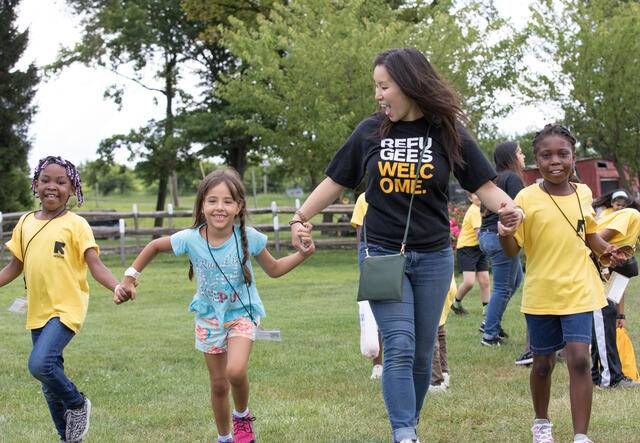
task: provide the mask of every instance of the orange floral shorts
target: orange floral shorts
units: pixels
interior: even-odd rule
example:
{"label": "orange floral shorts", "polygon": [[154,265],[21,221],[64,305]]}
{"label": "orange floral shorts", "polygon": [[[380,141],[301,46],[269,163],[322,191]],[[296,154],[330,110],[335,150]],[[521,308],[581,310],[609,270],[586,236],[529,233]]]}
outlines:
{"label": "orange floral shorts", "polygon": [[[203,318],[196,315],[195,320],[195,346],[198,350],[208,354],[217,354],[226,352],[228,348],[228,340],[232,337],[246,337],[255,342],[256,332],[256,325],[250,320],[248,316],[243,316],[239,318],[226,322],[221,326],[218,319],[214,318]],[[259,324],[259,317],[255,316],[256,323]]]}

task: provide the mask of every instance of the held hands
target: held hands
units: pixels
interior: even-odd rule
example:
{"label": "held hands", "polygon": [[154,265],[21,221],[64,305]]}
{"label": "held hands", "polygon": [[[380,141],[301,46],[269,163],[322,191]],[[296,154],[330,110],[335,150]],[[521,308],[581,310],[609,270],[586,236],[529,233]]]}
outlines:
{"label": "held hands", "polygon": [[113,300],[115,304],[120,304],[125,302],[136,298],[136,288],[139,283],[131,277],[124,277],[121,283],[119,284],[114,292],[114,296]]}
{"label": "held hands", "polygon": [[599,263],[604,267],[615,267],[624,262],[628,259],[633,256],[634,252],[634,248],[632,246],[626,245],[618,247],[614,245],[609,245],[601,255],[598,259]]}
{"label": "held hands", "polygon": [[[291,228],[292,228],[292,241],[293,245],[298,252],[306,258],[312,254],[315,250],[315,245],[311,236],[312,224],[307,222],[305,223],[297,223],[292,225]],[[299,241],[297,242],[293,240],[296,236]]]}
{"label": "held hands", "polygon": [[523,214],[520,208],[513,206],[508,208],[506,203],[502,203],[498,211],[499,219],[497,226],[499,235],[502,236],[511,236],[515,234],[523,219]]}

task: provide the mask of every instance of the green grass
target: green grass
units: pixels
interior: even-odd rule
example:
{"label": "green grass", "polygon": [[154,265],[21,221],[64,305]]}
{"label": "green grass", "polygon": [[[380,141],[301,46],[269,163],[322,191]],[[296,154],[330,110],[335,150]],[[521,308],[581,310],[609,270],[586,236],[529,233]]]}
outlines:
{"label": "green grass", "polygon": [[[389,442],[389,426],[380,388],[380,380],[370,381],[371,362],[360,355],[358,310],[355,300],[358,276],[355,251],[319,251],[299,268],[279,279],[270,279],[256,266],[256,279],[268,316],[263,322],[265,329],[280,328],[283,342],[257,341],[249,365],[252,413],[257,417],[255,426],[259,442]],[[202,354],[194,349],[193,317],[187,310],[195,286],[187,280],[186,259],[163,254],[143,272],[137,300],[118,307],[112,303],[110,293],[90,279],[91,300],[85,326],[65,350],[65,367],[70,378],[93,402],[91,428],[85,442],[215,442],[216,430],[210,406],[208,376]],[[480,346],[481,305],[477,287],[464,300],[470,316],[450,315],[447,325],[451,386],[446,394],[428,394],[417,431],[422,442],[529,442],[533,415],[528,383],[529,369],[513,365],[525,343],[525,323],[519,311],[520,290],[506,310],[503,326],[511,335],[507,345],[494,350]],[[24,328],[25,316],[6,311],[15,296],[23,294],[21,278],[0,289],[0,356],[0,442],[31,442],[58,441],[38,382],[28,373],[26,365],[31,348],[30,335]],[[590,438],[597,442],[637,442],[637,428],[640,421],[640,390],[594,391]],[[556,441],[572,441],[567,364],[558,364],[554,373],[550,409]],[[633,279],[626,302],[629,334],[640,350],[640,279]],[[123,275],[118,256],[103,258],[116,275]]]}

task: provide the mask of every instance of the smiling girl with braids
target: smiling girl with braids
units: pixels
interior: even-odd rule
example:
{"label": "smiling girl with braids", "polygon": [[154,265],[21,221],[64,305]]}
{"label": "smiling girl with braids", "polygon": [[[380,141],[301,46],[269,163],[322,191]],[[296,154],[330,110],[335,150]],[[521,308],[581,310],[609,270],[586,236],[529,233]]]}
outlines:
{"label": "smiling girl with braids", "polygon": [[33,191],[41,201],[41,209],[27,213],[20,218],[7,245],[13,256],[11,261],[0,273],[0,286],[4,286],[20,275],[23,271],[28,303],[26,328],[31,330],[33,349],[29,358],[28,367],[33,376],[40,381],[53,420],[61,441],[80,441],[88,431],[91,403],[65,375],[63,363],[63,350],[81,327],[87,311],[89,294],[86,273],[88,267],[96,280],[108,289],[126,297],[123,289],[118,289],[118,282],[114,275],[105,267],[98,256],[99,249],[94,239],[92,231],[85,219],[67,210],[66,205],[71,195],[76,194],[79,207],[83,202],[82,184],[75,165],[58,157],[49,156],[40,160],[35,170],[32,183]]}
{"label": "smiling girl with braids", "polygon": [[[310,234],[311,224],[305,223],[302,228],[305,246],[300,246],[295,254],[275,260],[266,248],[267,236],[246,225],[247,215],[244,184],[235,170],[229,168],[215,171],[206,176],[199,187],[194,208],[194,223],[192,228],[183,230],[171,236],[153,240],[146,246],[126,272],[122,285],[135,297],[134,280],[158,253],[172,251],[177,255],[187,254],[190,261],[189,277],[197,276],[197,291],[188,310],[195,312],[195,347],[204,354],[210,377],[212,406],[218,431],[218,442],[250,443],[255,440],[252,423],[254,419],[248,410],[249,390],[247,367],[250,353],[260,319],[265,317],[264,308],[257,291],[249,256],[254,256],[265,272],[271,277],[280,277],[293,269],[315,250]],[[229,418],[230,414],[229,385],[234,400],[233,423],[233,439],[230,431]],[[113,300],[118,304],[129,299],[116,295]]]}
{"label": "smiling girl with braids", "polygon": [[[570,399],[574,438],[574,442],[591,442],[586,435],[590,419],[592,396],[589,355],[592,329],[592,312],[607,305],[597,270],[589,257],[589,249],[598,257],[604,254],[617,253],[615,246],[610,245],[598,235],[590,188],[583,184],[573,184],[569,181],[575,166],[575,139],[564,126],[548,124],[533,139],[533,153],[543,181],[526,187],[516,195],[515,201],[525,212],[525,219],[517,230],[498,222],[498,235],[501,246],[508,257],[515,257],[523,246],[527,257],[527,265],[521,310],[525,315],[530,336],[530,345],[533,356],[530,383],[535,418],[532,430],[534,442],[553,442],[548,412],[552,376],[556,351],[566,347],[567,363],[570,380]],[[618,255],[611,260],[617,263]]]}

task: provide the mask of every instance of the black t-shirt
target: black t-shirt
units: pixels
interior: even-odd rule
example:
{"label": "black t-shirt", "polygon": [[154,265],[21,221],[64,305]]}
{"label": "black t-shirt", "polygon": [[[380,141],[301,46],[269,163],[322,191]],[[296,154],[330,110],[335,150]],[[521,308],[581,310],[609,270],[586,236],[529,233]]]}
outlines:
{"label": "black t-shirt", "polygon": [[[365,219],[368,242],[397,250],[401,247],[420,150],[424,146],[422,167],[417,182],[406,249],[423,252],[438,251],[450,245],[450,229],[447,206],[448,184],[451,170],[443,143],[441,127],[432,127],[426,144],[427,121],[422,118],[409,122],[401,121],[394,123],[387,137],[382,141],[379,134],[380,116],[376,115],[361,122],[334,157],[326,170],[326,174],[337,183],[346,187],[355,188],[367,172],[368,178],[366,197],[369,205]],[[466,163],[465,168],[456,168],[453,172],[463,188],[473,192],[496,176],[495,172],[472,138],[464,128],[459,127],[462,143],[462,156]]]}
{"label": "black t-shirt", "polygon": [[[498,176],[496,183],[497,186],[508,194],[513,200],[522,188],[524,188],[523,182],[517,174],[509,170],[503,170]],[[498,233],[497,224],[499,218],[498,214],[491,211],[485,210],[483,205],[482,210],[483,215],[482,219],[481,230],[486,230]]]}

